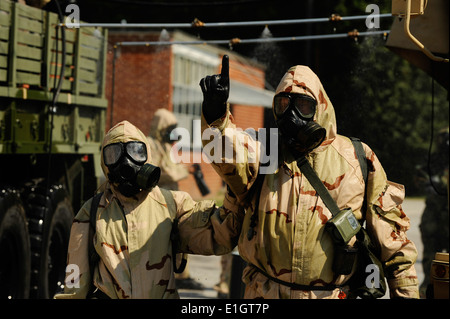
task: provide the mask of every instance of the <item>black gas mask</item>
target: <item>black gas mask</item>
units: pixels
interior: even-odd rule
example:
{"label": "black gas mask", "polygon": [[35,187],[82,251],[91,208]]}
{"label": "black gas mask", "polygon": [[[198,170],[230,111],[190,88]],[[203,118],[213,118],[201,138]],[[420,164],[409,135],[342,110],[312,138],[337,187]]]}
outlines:
{"label": "black gas mask", "polygon": [[316,112],[317,103],[316,100],[307,95],[295,93],[279,93],[274,98],[274,105],[273,109],[276,122],[280,131],[283,136],[283,140],[296,156],[306,154],[320,145],[326,137],[326,130],[314,121],[313,118]]}
{"label": "black gas mask", "polygon": [[103,160],[109,171],[108,178],[112,183],[118,183],[118,189],[124,196],[129,197],[133,196],[143,190],[150,190],[158,183],[161,173],[160,168],[147,163],[147,151],[145,143],[138,141],[132,141],[125,143],[115,143],[107,145],[103,149]]}
{"label": "black gas mask", "polygon": [[161,134],[162,142],[171,144],[171,143],[175,141],[171,140],[171,134],[173,130],[177,128],[177,124],[173,124],[164,129]]}

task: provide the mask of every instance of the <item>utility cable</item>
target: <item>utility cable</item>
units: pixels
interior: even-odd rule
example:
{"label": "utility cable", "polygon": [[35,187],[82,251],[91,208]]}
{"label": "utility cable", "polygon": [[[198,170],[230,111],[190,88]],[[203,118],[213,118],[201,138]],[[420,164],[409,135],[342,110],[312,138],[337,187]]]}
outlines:
{"label": "utility cable", "polygon": [[[54,116],[57,110],[57,101],[60,93],[65,72],[66,56],[66,45],[65,28],[57,26],[55,30],[56,31],[55,46],[55,69],[53,90],[53,95],[51,105],[49,109],[50,118],[49,129],[48,156],[47,184],[47,189],[50,189],[51,161],[52,151],[54,120]],[[58,54],[59,30],[61,30],[62,53],[62,57],[60,73],[59,80],[56,85],[58,62]],[[57,0],[54,0],[58,10],[58,16],[61,23],[63,22],[63,16],[61,8]]]}
{"label": "utility cable", "polygon": [[207,40],[185,41],[124,41],[115,43],[115,47],[120,46],[160,46],[177,44],[180,45],[188,45],[223,44],[227,44],[231,46],[239,44],[248,44],[278,42],[296,41],[315,40],[333,39],[342,38],[356,38],[360,36],[386,35],[391,31],[387,30],[375,31],[359,32],[355,30],[347,33],[329,34],[318,35],[296,36],[265,38],[244,39],[236,38],[229,40]]}
{"label": "utility cable", "polygon": [[[370,15],[361,15],[341,17],[339,14],[333,14],[330,17],[318,18],[291,19],[279,20],[244,21],[232,22],[203,22],[198,19],[194,19],[191,23],[80,23],[78,27],[91,27],[114,28],[142,28],[149,29],[174,28],[178,29],[201,28],[235,27],[262,26],[287,25],[296,24],[317,23],[345,21],[362,20],[367,19]],[[372,18],[381,18],[392,17],[392,13],[384,13],[386,14],[371,15]],[[63,22],[58,25],[66,27],[66,26]]]}

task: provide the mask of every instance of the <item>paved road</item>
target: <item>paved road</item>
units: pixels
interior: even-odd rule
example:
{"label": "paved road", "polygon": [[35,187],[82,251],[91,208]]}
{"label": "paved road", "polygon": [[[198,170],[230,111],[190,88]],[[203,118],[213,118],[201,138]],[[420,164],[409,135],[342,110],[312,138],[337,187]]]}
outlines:
{"label": "paved road", "polygon": [[[205,286],[205,290],[179,290],[180,296],[183,299],[208,299],[217,298],[217,293],[213,288],[215,284],[219,282],[220,271],[221,267],[220,262],[221,257],[215,256],[207,256],[189,255],[189,264],[191,277]],[[421,216],[425,206],[424,199],[413,199],[407,198],[403,204],[403,209],[411,221],[411,227],[407,234],[408,234],[408,238],[414,242],[418,250],[418,258],[416,264],[416,269],[419,281],[419,283],[423,281],[422,256],[423,247],[419,227]],[[383,298],[389,298],[388,294]]]}

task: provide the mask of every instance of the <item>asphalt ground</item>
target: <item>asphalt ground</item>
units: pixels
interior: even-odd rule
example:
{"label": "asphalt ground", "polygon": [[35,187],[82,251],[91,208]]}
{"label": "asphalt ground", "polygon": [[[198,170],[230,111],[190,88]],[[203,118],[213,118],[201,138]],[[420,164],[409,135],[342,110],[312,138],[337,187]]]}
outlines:
{"label": "asphalt ground", "polygon": [[[221,256],[211,256],[189,255],[189,262],[188,264],[191,278],[205,286],[203,290],[178,289],[181,299],[214,299],[218,298],[218,293],[214,290],[214,286],[220,281],[221,263]],[[406,198],[402,206],[404,211],[410,219],[411,225],[410,229],[407,233],[408,238],[416,245],[418,252],[418,256],[415,267],[416,268],[419,284],[423,281],[424,276],[423,274],[422,261],[423,245],[419,228],[421,216],[425,207],[425,200],[422,198]],[[389,299],[389,294],[388,292],[383,299]]]}

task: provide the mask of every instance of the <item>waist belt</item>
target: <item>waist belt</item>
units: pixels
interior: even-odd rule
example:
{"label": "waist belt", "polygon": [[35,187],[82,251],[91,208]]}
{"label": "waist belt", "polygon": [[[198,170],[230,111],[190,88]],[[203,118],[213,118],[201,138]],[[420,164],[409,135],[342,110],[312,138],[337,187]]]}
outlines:
{"label": "waist belt", "polygon": [[336,289],[338,289],[342,290],[342,286],[338,285],[330,284],[332,285],[321,286],[305,285],[289,282],[287,282],[271,276],[264,271],[254,265],[251,265],[254,269],[265,276],[270,280],[277,283],[288,287],[295,290],[300,290],[311,291],[315,290],[324,291],[332,291]]}

